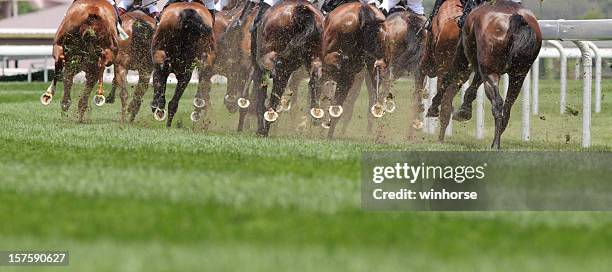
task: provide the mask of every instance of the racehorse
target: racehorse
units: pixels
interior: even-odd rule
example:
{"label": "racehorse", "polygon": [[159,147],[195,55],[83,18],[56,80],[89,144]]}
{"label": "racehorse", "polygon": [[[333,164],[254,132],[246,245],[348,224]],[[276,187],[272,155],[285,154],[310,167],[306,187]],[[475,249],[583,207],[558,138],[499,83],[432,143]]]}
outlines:
{"label": "racehorse", "polygon": [[103,74],[105,67],[111,65],[118,47],[118,35],[115,26],[117,20],[113,6],[105,0],[76,0],[70,6],[56,33],[53,48],[53,55],[55,62],[55,74],[51,85],[41,97],[41,104],[49,105],[56,90],[57,83],[63,74],[64,92],[61,107],[63,112],[67,112],[71,104],[71,98],[70,94],[74,76],[81,71],[86,72],[86,84],[78,106],[79,122],[84,121],[84,114],[87,109],[89,96],[96,83],[98,83],[98,89],[97,94],[94,98],[94,103],[99,106],[105,104],[105,98],[103,94]]}
{"label": "racehorse", "polygon": [[[311,112],[314,118],[321,119],[323,112],[318,106],[318,98],[320,94],[320,86],[319,81],[321,76],[322,62],[320,57],[321,47],[321,39],[324,17],[315,6],[305,0],[286,0],[274,6],[264,15],[257,33],[257,39],[253,63],[253,85],[255,97],[255,110],[257,115],[258,125],[257,134],[261,136],[268,136],[270,124],[278,119],[278,107],[285,88],[292,73],[304,65],[309,72],[310,78],[309,87],[311,98]],[[272,93],[267,106],[265,102],[267,95],[267,86],[263,80],[264,73],[269,73],[273,80],[273,86]]]}
{"label": "racehorse", "polygon": [[382,93],[375,95],[370,92],[370,100],[375,100],[375,103],[370,104],[373,117],[382,117],[386,112],[393,113],[396,107],[393,94],[390,91],[392,83],[399,77],[413,73],[415,78],[412,99],[412,105],[410,108],[409,118],[412,122],[412,127],[416,129],[422,128],[422,122],[420,116],[424,109],[422,102],[422,85],[425,75],[418,69],[422,54],[424,45],[424,41],[427,31],[423,31],[426,20],[425,17],[409,11],[393,12],[385,21],[386,36],[384,40],[385,57],[389,62],[389,75],[383,83]]}
{"label": "racehorse", "polygon": [[168,105],[167,127],[171,126],[173,118],[178,108],[179,101],[190,80],[195,64],[199,72],[199,82],[196,95],[193,101],[194,109],[191,115],[192,121],[198,121],[201,117],[201,111],[210,101],[209,93],[204,90],[210,90],[210,80],[215,60],[215,41],[213,33],[213,17],[205,6],[199,3],[183,2],[168,5],[162,13],[159,24],[154,35],[152,44],[154,69],[153,80],[155,93],[151,106],[155,120],[162,121],[166,118],[165,104],[166,105],[165,95],[167,79],[170,73],[174,73],[178,81],[175,93]]}
{"label": "racehorse", "polygon": [[[542,42],[542,35],[537,20],[531,11],[525,9],[522,5],[509,0],[498,0],[493,3],[483,3],[468,15],[462,33],[461,40],[457,48],[452,65],[443,80],[441,89],[443,96],[440,117],[440,141],[444,140],[445,130],[449,123],[452,109],[452,100],[462,83],[466,81],[472,71],[483,79],[486,94],[492,105],[492,111],[495,121],[495,136],[491,147],[501,149],[501,136],[507,127],[512,107],[520,93],[524,80],[540,50]],[[466,92],[462,107],[455,115],[455,119],[460,121],[470,119],[473,99],[477,95]],[[510,84],[505,102],[501,96],[498,87],[500,76],[506,73],[510,75]]]}
{"label": "racehorse", "polygon": [[138,71],[139,78],[134,95],[128,109],[127,109],[130,114],[130,123],[134,120],[140,108],[145,93],[148,88],[153,66],[151,55],[151,44],[156,25],[156,20],[140,11],[126,12],[122,17],[122,26],[130,38],[119,42],[119,49],[114,61],[115,68],[114,73],[113,85],[107,100],[108,103],[114,103],[116,89],[120,87],[121,109],[121,122],[125,120],[126,105],[128,96],[127,89],[127,78],[128,70]]}
{"label": "racehorse", "polygon": [[[425,52],[421,61],[420,68],[423,74],[433,78],[437,77],[441,78],[446,75],[450,67],[459,42],[461,30],[459,26],[459,20],[463,13],[463,2],[460,0],[446,0],[441,5],[436,15],[432,18],[431,25],[431,31],[426,35],[425,48]],[[439,117],[439,108],[442,98],[442,92],[438,91],[432,100],[432,104],[428,110],[427,117]],[[479,76],[475,76],[469,90],[477,90],[481,83]],[[441,90],[442,81],[438,80],[437,90]],[[424,88],[424,79],[419,82]]]}
{"label": "racehorse", "polygon": [[387,61],[384,55],[383,42],[386,34],[385,27],[385,15],[379,10],[373,6],[357,2],[343,4],[331,11],[325,21],[323,36],[323,80],[328,93],[333,94],[328,111],[331,117],[329,125],[328,138],[332,138],[339,118],[344,111],[343,106],[356,75],[365,67],[369,76],[374,84],[375,90],[379,90],[380,84],[388,75]]}

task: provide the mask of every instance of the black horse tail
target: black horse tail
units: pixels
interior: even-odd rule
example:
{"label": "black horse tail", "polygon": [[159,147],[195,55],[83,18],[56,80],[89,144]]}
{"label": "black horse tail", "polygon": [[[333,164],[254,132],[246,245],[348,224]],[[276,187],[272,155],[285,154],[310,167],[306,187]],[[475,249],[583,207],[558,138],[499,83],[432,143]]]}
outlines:
{"label": "black horse tail", "polygon": [[202,17],[198,14],[196,10],[188,8],[181,11],[179,18],[179,24],[183,37],[194,38],[199,38],[205,35],[212,35],[212,27],[205,24]]}
{"label": "black horse tail", "polygon": [[406,44],[407,48],[398,58],[397,63],[400,68],[414,70],[417,66],[422,57],[422,55],[425,51],[424,49],[426,36],[429,32],[424,29],[425,20],[421,18],[423,17],[417,15],[411,14],[408,19],[408,30],[405,39]]}
{"label": "black horse tail", "polygon": [[536,33],[535,32],[522,15],[514,14],[510,18],[508,33],[508,38],[510,62],[513,65],[531,65],[531,63],[522,63],[533,58],[539,50],[537,43]]}
{"label": "black horse tail", "polygon": [[[140,19],[136,19],[133,25],[132,32],[133,41],[132,44],[133,48],[133,52],[147,52],[147,56],[150,55],[150,44],[155,31],[153,27],[145,21]],[[146,46],[143,49],[142,46]]]}
{"label": "black horse tail", "polygon": [[311,50],[312,42],[313,40],[321,36],[321,31],[317,26],[316,16],[309,6],[302,4],[295,5],[292,22],[295,28],[292,34],[293,36],[285,49],[279,56],[285,59],[298,57],[297,56],[296,52]]}
{"label": "black horse tail", "polygon": [[362,35],[361,40],[363,48],[366,53],[374,55],[380,58],[381,53],[377,51],[382,49],[379,38],[379,34],[380,28],[385,21],[377,18],[376,14],[368,4],[362,4],[360,9],[359,14],[360,27]]}

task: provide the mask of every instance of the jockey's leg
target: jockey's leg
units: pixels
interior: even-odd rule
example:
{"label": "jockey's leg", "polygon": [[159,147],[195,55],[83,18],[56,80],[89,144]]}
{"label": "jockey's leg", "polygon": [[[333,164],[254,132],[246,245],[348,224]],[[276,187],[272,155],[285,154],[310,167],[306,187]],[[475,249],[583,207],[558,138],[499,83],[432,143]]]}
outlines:
{"label": "jockey's leg", "polygon": [[115,1],[111,0],[107,0],[113,7],[115,11],[116,15],[116,25],[117,31],[121,40],[125,40],[129,39],[129,36],[124,30],[121,26],[122,22],[121,19],[121,15],[125,14],[125,10],[121,11],[121,8],[116,5]]}
{"label": "jockey's leg", "polygon": [[268,9],[280,2],[283,0],[262,0],[260,4],[260,8],[254,20],[253,26],[250,29],[253,34],[256,30]]}
{"label": "jockey's leg", "polygon": [[213,22],[214,24],[216,11],[215,4],[214,0],[204,0],[203,3],[209,11],[211,13],[213,20]]}
{"label": "jockey's leg", "polygon": [[159,10],[157,6],[157,1],[155,0],[143,0],[142,5],[147,11],[148,15],[149,15],[155,19],[158,20],[159,18],[159,14],[160,14]]}
{"label": "jockey's leg", "polygon": [[120,16],[127,12],[127,10],[133,5],[133,1],[135,0],[119,0],[121,1],[117,1],[116,10],[117,8],[118,13]]}

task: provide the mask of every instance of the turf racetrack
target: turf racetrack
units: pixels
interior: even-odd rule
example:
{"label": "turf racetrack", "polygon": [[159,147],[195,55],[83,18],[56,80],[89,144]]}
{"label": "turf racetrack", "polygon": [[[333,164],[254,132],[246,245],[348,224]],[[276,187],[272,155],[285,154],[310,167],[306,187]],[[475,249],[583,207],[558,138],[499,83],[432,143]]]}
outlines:
{"label": "turf racetrack", "polygon": [[[422,136],[414,142],[405,142],[405,90],[411,83],[396,83],[399,111],[385,118],[385,144],[373,144],[373,137],[365,131],[366,102],[362,95],[352,123],[338,141],[322,140],[320,129],[297,133],[288,115],[282,115],[270,138],[264,139],[254,136],[253,129],[241,134],[233,132],[238,116],[229,114],[221,104],[225,86],[215,86],[211,124],[207,131],[189,121],[193,86],[185,94],[172,130],[153,120],[147,105],[151,100],[150,89],[135,124],[121,126],[118,121],[119,104],[90,109],[86,124],[76,124],[74,114],[81,86],[77,85],[70,114],[62,118],[59,105],[62,87],[49,107],[41,106],[38,99],[47,86],[40,84],[0,84],[0,250],[54,249],[70,251],[70,266],[62,268],[2,267],[3,271],[399,271],[607,271],[612,266],[612,213],[544,212],[430,213],[363,212],[360,207],[360,155],[365,150],[487,150],[492,138],[492,120],[487,100],[486,140],[473,140],[474,120],[464,124],[455,123],[455,134],[444,144],[438,144],[433,136]],[[501,146],[507,150],[553,150],[580,151],[581,115],[559,116],[556,82],[541,82],[541,116],[532,116],[532,141],[520,142],[520,101],[515,105],[509,130],[504,134]],[[593,151],[612,151],[612,97],[604,97],[602,114],[593,114]],[[569,103],[581,111],[580,82],[570,82]],[[611,90],[612,84],[607,82],[602,89]]]}

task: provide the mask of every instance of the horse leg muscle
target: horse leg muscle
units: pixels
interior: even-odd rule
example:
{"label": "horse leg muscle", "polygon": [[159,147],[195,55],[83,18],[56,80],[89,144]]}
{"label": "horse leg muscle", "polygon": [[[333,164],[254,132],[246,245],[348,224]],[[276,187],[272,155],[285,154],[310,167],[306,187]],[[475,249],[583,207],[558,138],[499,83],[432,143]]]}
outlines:
{"label": "horse leg muscle", "polygon": [[493,143],[491,147],[494,148],[500,149],[502,121],[503,113],[502,114],[503,106],[504,102],[499,93],[498,86],[500,75],[495,73],[491,73],[483,76],[485,78],[484,83],[485,91],[488,98],[492,104],[492,113],[494,117],[495,123],[495,135]]}
{"label": "horse leg muscle", "polygon": [[467,121],[471,119],[472,115],[472,106],[473,102],[476,98],[478,89],[483,82],[481,74],[477,72],[474,75],[474,77],[468,89],[466,90],[461,108],[453,115],[453,119],[457,121]]}

